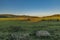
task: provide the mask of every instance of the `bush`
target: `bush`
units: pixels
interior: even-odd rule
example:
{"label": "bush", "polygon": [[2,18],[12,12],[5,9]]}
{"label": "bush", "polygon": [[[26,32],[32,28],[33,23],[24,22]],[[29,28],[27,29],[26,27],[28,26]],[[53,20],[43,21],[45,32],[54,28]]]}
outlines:
{"label": "bush", "polygon": [[24,29],[20,26],[11,26],[7,28],[8,32],[15,32],[24,31]]}

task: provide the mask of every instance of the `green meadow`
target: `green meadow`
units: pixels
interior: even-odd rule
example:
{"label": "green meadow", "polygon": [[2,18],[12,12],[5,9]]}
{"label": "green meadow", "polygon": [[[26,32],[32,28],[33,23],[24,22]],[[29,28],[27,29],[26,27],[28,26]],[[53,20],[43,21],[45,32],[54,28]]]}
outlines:
{"label": "green meadow", "polygon": [[[20,21],[16,20],[18,21],[0,21],[0,40],[60,40],[60,21],[44,21],[34,22],[24,21]],[[40,30],[44,30],[48,31],[51,35],[49,38],[42,38],[42,39],[38,37],[37,37],[33,34],[35,31],[39,31]],[[20,34],[20,33],[24,34],[25,33],[31,33],[31,36],[28,37],[24,39],[17,39],[11,36],[12,35],[9,35],[13,33],[17,33],[15,34],[19,36],[18,33]]]}

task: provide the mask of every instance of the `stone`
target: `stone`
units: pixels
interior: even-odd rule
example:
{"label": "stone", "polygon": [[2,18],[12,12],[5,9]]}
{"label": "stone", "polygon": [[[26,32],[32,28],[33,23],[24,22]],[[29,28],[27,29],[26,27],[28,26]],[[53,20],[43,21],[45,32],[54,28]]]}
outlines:
{"label": "stone", "polygon": [[50,36],[50,33],[47,31],[39,30],[41,31],[37,31],[36,34],[37,37],[46,36]]}

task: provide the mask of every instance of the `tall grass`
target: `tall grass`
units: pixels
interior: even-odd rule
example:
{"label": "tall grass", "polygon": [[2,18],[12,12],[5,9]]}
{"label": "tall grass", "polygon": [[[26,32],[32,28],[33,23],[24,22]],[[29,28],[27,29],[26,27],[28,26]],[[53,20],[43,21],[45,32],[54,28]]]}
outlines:
{"label": "tall grass", "polygon": [[[0,21],[0,40],[60,40],[60,21],[47,21],[35,22],[21,21]],[[50,31],[48,32],[52,35],[51,36],[50,38],[42,38],[42,39],[37,37],[34,35],[32,34],[36,31],[40,31],[38,30],[43,30]],[[20,39],[21,35],[25,35],[23,34],[28,34],[27,37],[24,37]],[[12,35],[13,35],[13,36],[12,37]]]}

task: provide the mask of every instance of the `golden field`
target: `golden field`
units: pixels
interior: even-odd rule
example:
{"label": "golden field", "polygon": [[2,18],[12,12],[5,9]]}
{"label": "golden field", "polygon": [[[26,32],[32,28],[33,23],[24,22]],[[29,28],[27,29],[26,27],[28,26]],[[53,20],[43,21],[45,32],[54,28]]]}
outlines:
{"label": "golden field", "polygon": [[[20,20],[24,21],[22,20],[27,21],[37,22],[43,20],[58,20],[56,19],[60,20],[60,15],[54,15],[41,17],[31,16],[22,16],[10,15],[0,15],[0,21],[3,20]],[[6,17],[6,18],[3,17],[7,16]],[[1,18],[1,16],[2,16],[2,17]]]}

